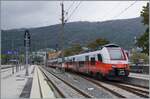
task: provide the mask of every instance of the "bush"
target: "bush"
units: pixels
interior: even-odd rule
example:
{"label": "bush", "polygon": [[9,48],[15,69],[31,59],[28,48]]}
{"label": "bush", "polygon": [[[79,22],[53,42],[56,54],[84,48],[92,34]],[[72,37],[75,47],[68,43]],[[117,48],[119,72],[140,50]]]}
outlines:
{"label": "bush", "polygon": [[[140,63],[147,64],[149,63],[149,56],[147,54],[143,53],[141,53],[133,52],[130,59],[132,63],[136,64]],[[142,59],[143,62],[141,62]]]}

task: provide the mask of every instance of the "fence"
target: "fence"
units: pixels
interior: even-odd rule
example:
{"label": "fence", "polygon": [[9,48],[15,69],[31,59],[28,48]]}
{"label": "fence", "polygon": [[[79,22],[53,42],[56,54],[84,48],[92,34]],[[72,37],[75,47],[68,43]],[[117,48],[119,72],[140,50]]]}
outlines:
{"label": "fence", "polygon": [[143,64],[133,65],[134,64],[130,65],[130,72],[139,73],[145,74],[149,74],[149,64]]}

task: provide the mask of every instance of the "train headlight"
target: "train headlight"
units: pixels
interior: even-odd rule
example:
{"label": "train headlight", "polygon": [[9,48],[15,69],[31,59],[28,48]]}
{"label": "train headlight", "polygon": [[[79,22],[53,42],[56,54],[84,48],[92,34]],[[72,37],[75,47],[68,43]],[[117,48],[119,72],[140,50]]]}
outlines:
{"label": "train headlight", "polygon": [[116,66],[114,65],[112,65],[112,68],[116,68]]}

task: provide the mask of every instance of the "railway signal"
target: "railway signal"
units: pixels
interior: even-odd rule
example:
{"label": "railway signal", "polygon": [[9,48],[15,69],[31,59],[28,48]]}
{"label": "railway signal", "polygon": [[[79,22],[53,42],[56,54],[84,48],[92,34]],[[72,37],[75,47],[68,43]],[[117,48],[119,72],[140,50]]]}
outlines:
{"label": "railway signal", "polygon": [[29,75],[28,71],[28,67],[29,63],[28,64],[29,59],[29,55],[30,41],[30,35],[28,30],[26,30],[24,36],[24,40],[25,52],[25,56],[27,57],[25,57],[26,71],[25,75],[28,76]]}

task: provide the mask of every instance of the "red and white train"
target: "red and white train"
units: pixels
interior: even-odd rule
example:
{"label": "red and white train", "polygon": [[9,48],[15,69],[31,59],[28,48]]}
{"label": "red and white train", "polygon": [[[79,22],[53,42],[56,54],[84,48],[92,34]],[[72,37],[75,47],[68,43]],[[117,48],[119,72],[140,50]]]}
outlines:
{"label": "red and white train", "polygon": [[95,76],[99,78],[105,77],[108,78],[123,78],[128,76],[129,74],[128,56],[124,49],[119,46],[115,44],[107,44],[101,48],[101,50],[94,51],[92,52],[84,53],[76,55],[65,57],[65,61],[62,66],[61,63],[62,63],[62,59],[61,58],[53,59],[48,61],[49,66],[57,67],[61,67],[61,66],[65,69],[70,70],[72,70],[76,72],[85,73]]}

